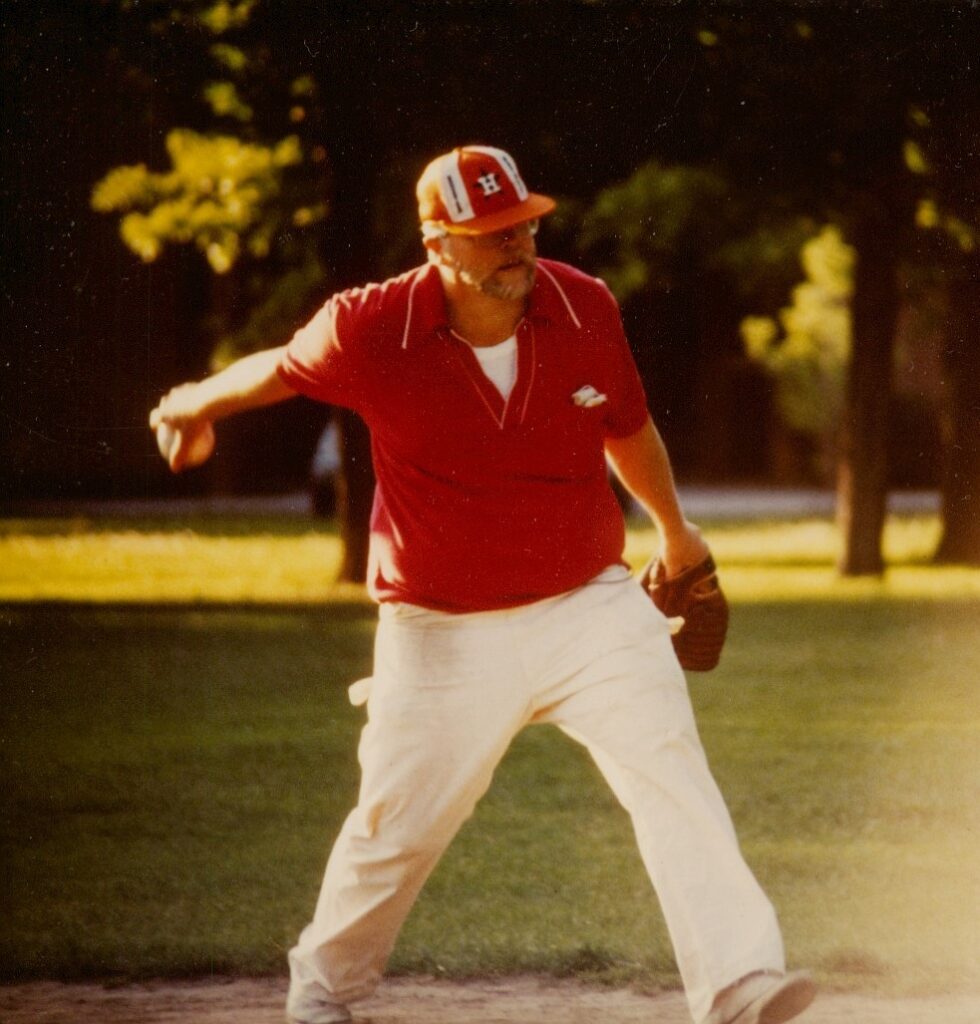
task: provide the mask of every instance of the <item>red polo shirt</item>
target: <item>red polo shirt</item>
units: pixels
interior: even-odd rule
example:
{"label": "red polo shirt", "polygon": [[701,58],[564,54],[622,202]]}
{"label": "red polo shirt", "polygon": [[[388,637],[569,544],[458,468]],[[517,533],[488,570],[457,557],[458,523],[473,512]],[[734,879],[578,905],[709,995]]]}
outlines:
{"label": "red polo shirt", "polygon": [[497,609],[528,603],[576,588],[621,559],[625,536],[623,518],[607,477],[603,440],[631,435],[644,425],[648,416],[644,394],[622,328],[618,307],[605,284],[566,265],[540,259],[527,314],[517,327],[518,367],[516,384],[506,402],[482,371],[470,347],[450,332],[440,276],[430,264],[388,281],[334,295],[288,345],[279,372],[288,386],[314,399],[355,409],[370,427],[377,484],[372,515],[368,585],[376,601],[403,601],[453,613]]}

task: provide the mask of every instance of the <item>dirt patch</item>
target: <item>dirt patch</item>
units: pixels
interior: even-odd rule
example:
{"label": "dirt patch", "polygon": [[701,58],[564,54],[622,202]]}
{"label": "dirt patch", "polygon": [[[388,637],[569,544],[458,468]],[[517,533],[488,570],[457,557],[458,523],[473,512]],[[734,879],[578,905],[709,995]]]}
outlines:
{"label": "dirt patch", "polygon": [[[633,1024],[691,1024],[685,1002],[679,993],[645,995],[626,989],[594,988],[572,981],[530,978],[457,983],[425,979],[395,979],[386,982],[375,997],[355,1007],[355,1024]],[[224,1024],[282,1024],[285,982],[282,978],[215,980],[177,983],[159,982],[115,987],[90,984],[33,983],[0,987],[0,1023],[5,1024]],[[850,994],[819,995],[817,1002],[800,1018],[801,1024],[976,1024],[980,1019],[980,996],[955,996],[894,1000]]]}

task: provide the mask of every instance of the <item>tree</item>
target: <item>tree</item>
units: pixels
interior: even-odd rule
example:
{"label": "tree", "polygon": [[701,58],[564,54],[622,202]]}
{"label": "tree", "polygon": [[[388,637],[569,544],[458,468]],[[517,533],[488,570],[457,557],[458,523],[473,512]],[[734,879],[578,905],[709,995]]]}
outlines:
{"label": "tree", "polygon": [[892,210],[877,216],[858,217],[850,237],[857,252],[852,315],[854,340],[846,388],[838,480],[838,522],[845,543],[837,566],[843,575],[879,575],[884,569],[881,540],[885,517],[888,482],[888,419],[892,389],[895,337],[900,307],[897,260],[898,244]]}
{"label": "tree", "polygon": [[728,477],[738,463],[742,435],[753,419],[742,414],[735,423],[730,415],[732,379],[744,362],[739,349],[739,325],[753,302],[774,292],[782,296],[791,284],[795,251],[809,228],[803,221],[772,214],[733,187],[715,167],[647,161],[625,180],[600,191],[582,217],[576,239],[581,250],[625,306],[627,317],[637,305],[647,312],[638,359],[645,376],[657,396],[661,415],[672,394],[676,397],[678,376],[686,375],[690,389],[704,398],[698,417],[683,416],[683,430],[673,430],[670,421],[662,424],[679,465],[686,471],[712,479]]}
{"label": "tree", "polygon": [[156,260],[167,244],[193,244],[202,252],[215,275],[230,274],[245,252],[256,259],[264,259],[287,223],[311,223],[322,215],[322,207],[306,206],[288,210],[278,204],[284,172],[303,161],[299,140],[291,135],[272,145],[248,143],[233,135],[204,135],[186,128],[173,128],[166,136],[166,147],[172,166],[167,172],[152,172],[143,164],[115,168],[94,186],[91,205],[101,213],[121,213],[120,234],[126,245],[147,263]]}
{"label": "tree", "polygon": [[[325,148],[312,138],[302,138],[303,123],[317,123],[317,86],[311,75],[293,74],[284,84],[261,37],[249,34],[258,0],[187,0],[183,4],[155,3],[139,11],[123,3],[125,15],[142,17],[148,31],[166,39],[172,52],[194,57],[192,74],[179,87],[198,94],[206,113],[207,128],[173,127],[165,134],[169,169],[153,172],[143,163],[118,167],[108,172],[93,188],[93,208],[119,215],[122,241],[145,262],[155,261],[167,246],[193,246],[202,254],[215,278],[209,320],[212,338],[211,367],[215,369],[281,336],[284,324],[297,323],[321,294],[328,274],[319,253],[321,242],[317,229],[325,216]],[[374,484],[367,432],[355,415],[336,409],[341,436],[342,471],[339,479],[337,509],[344,546],[341,579],[363,581],[365,573],[369,513]]]}
{"label": "tree", "polygon": [[853,249],[844,242],[838,227],[827,226],[805,243],[799,253],[806,279],[792,290],[792,303],[781,311],[777,320],[771,317],[746,317],[741,326],[747,354],[769,372],[775,381],[777,405],[784,421],[794,430],[815,442],[817,464],[814,468],[821,479],[828,479],[836,466],[839,431],[842,413],[845,373],[851,350],[851,322],[850,303],[853,292]]}
{"label": "tree", "polygon": [[928,259],[931,280],[937,283],[945,298],[944,353],[949,382],[947,409],[948,452],[942,484],[942,535],[934,557],[937,562],[980,565],[980,332],[977,327],[980,312],[980,206],[975,185],[977,169],[976,140],[980,131],[980,104],[959,102],[959,96],[976,97],[976,32],[960,31],[952,34],[948,43],[945,88],[926,95],[914,110],[916,157],[923,175],[923,190],[916,217],[926,239],[924,256]]}
{"label": "tree", "polygon": [[[859,291],[875,286],[873,264],[889,260],[880,281],[927,257],[913,214],[931,177],[911,171],[906,158],[915,101],[927,108],[937,140],[973,106],[967,80],[976,41],[975,19],[933,4],[929,9],[771,5],[763,13],[732,6],[701,8],[640,2],[494,5],[294,0],[286,18],[277,0],[100,2],[106,38],[132,62],[133,94],[143,100],[154,129],[133,137],[134,156],[157,173],[171,173],[165,135],[177,124],[201,137],[223,136],[268,149],[295,135],[303,160],[274,169],[280,191],[260,206],[254,226],[280,215],[265,258],[251,251],[244,231],[234,266],[222,275],[208,269],[217,321],[210,339],[224,338],[222,353],[248,349],[302,319],[302,306],[331,290],[383,276],[420,257],[410,198],[416,175],[433,154],[461,141],[492,141],[516,150],[529,181],[575,199],[593,196],[653,161],[665,176],[685,167],[723,182],[725,199],[702,193],[672,255],[640,240],[657,272],[624,312],[665,324],[654,354],[637,331],[641,361],[676,370],[691,398],[715,385],[721,373],[746,370],[736,328],[747,311],[778,316],[798,279],[798,246],[824,224],[837,225],[848,244],[876,245],[876,224],[896,232],[893,249],[857,250]],[[944,201],[966,200],[972,164],[961,138],[959,179],[942,177]],[[853,500],[864,507],[885,501],[874,474],[856,473]],[[548,227],[543,240],[550,255],[571,256],[573,233]],[[879,362],[853,396],[876,398],[891,362]],[[324,204],[323,218],[304,225],[290,221],[287,209],[315,209]],[[615,245],[599,242],[589,251],[596,264],[615,265]],[[855,319],[855,350],[881,318]],[[280,282],[294,300],[292,314],[274,298]],[[777,256],[759,273],[773,238],[782,238]],[[304,182],[314,183],[313,193],[289,207]],[[879,286],[878,298],[903,297],[897,283],[891,293]],[[205,268],[210,239],[194,260]],[[876,546],[873,527],[861,543]],[[312,259],[298,258],[308,240]],[[179,249],[196,255],[195,241]]]}
{"label": "tree", "polygon": [[[923,242],[914,217],[925,179],[914,140],[916,106],[930,102],[960,112],[952,97],[976,96],[961,87],[975,65],[978,25],[955,8],[856,9],[778,6],[762,15],[732,9],[712,10],[690,26],[702,48],[700,64],[692,68],[692,86],[701,104],[690,111],[686,124],[691,139],[685,161],[690,170],[711,171],[726,181],[731,196],[754,214],[768,206],[768,218],[837,225],[856,256],[852,311],[853,346],[844,398],[838,495],[839,520],[844,540],[840,569],[844,574],[874,574],[882,572],[881,539],[888,483],[887,436],[896,326],[902,301],[901,277],[920,260]],[[662,223],[647,223],[644,230],[651,235],[661,231]]]}
{"label": "tree", "polygon": [[[295,134],[303,160],[272,167],[267,189],[259,183],[260,201],[250,205],[257,219],[243,227],[219,197],[198,195],[193,181],[173,195],[144,196],[149,205],[128,209],[130,232],[150,256],[156,243],[194,245],[211,258],[215,284],[211,300],[221,355],[269,336],[255,327],[260,310],[279,320],[274,283],[292,281],[297,306],[308,284],[319,279],[315,263],[298,260],[279,244],[285,236],[316,238],[315,250],[326,268],[325,281],[334,290],[404,268],[405,254],[420,255],[409,201],[416,176],[432,154],[464,140],[486,139],[520,149],[522,169],[532,179],[537,165],[555,168],[554,184],[575,190],[629,163],[629,147],[609,145],[626,122],[647,131],[651,105],[625,118],[594,117],[595,109],[612,110],[633,68],[621,44],[669,38],[674,27],[634,9],[623,20],[588,3],[563,5],[473,5],[466,3],[290,2],[287,18],[275,0],[150,0],[139,5],[117,0],[121,20],[141,27],[130,36],[152,36],[155,48],[143,55],[154,67],[167,66],[166,82],[153,76],[156,121],[195,132],[195,149],[220,136],[270,150]],[[358,510],[359,542],[365,538],[371,486],[365,443],[365,433],[345,434],[344,455],[351,473],[343,491]],[[327,200],[327,218],[314,224],[288,224],[290,211],[317,209],[310,198],[291,206],[288,196],[310,170]],[[267,235],[272,249],[264,258],[248,246],[263,224],[277,218],[281,229]],[[134,185],[172,188],[175,165],[163,173],[132,175]],[[575,46],[588,46],[604,73],[568,63]],[[565,143],[575,143],[576,160],[566,160]],[[460,62],[460,52],[478,56]]]}
{"label": "tree", "polygon": [[951,436],[942,497],[943,533],[935,555],[936,562],[980,565],[980,341],[977,324],[980,307],[980,267],[975,267],[973,276],[956,281],[950,290],[945,355],[951,378],[950,417]]}

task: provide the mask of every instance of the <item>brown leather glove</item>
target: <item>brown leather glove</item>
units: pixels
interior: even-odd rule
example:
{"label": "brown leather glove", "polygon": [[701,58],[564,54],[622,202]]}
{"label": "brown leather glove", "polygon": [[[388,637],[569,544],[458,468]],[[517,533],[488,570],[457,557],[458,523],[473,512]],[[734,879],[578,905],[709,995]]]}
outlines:
{"label": "brown leather glove", "polygon": [[641,577],[641,583],[657,607],[669,618],[683,618],[683,624],[671,638],[681,667],[693,671],[709,671],[717,666],[726,637],[729,619],[729,607],[719,583],[715,564],[710,554],[700,562],[669,579],[659,559],[654,559],[646,568]]}

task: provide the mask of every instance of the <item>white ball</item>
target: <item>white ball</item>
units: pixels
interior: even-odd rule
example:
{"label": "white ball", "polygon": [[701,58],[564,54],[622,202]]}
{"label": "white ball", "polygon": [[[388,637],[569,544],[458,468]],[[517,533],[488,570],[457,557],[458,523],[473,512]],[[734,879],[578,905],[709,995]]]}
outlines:
{"label": "white ball", "polygon": [[164,459],[169,462],[170,453],[176,442],[177,438],[177,431],[169,424],[165,422],[161,422],[156,429],[156,439],[159,452]]}
{"label": "white ball", "polygon": [[[183,468],[193,468],[205,462],[213,452],[216,439],[212,423],[206,423],[197,430],[191,441],[190,448],[185,454]],[[171,460],[171,454],[180,437],[180,431],[165,422],[161,422],[156,429],[156,438],[160,454],[169,464]]]}

